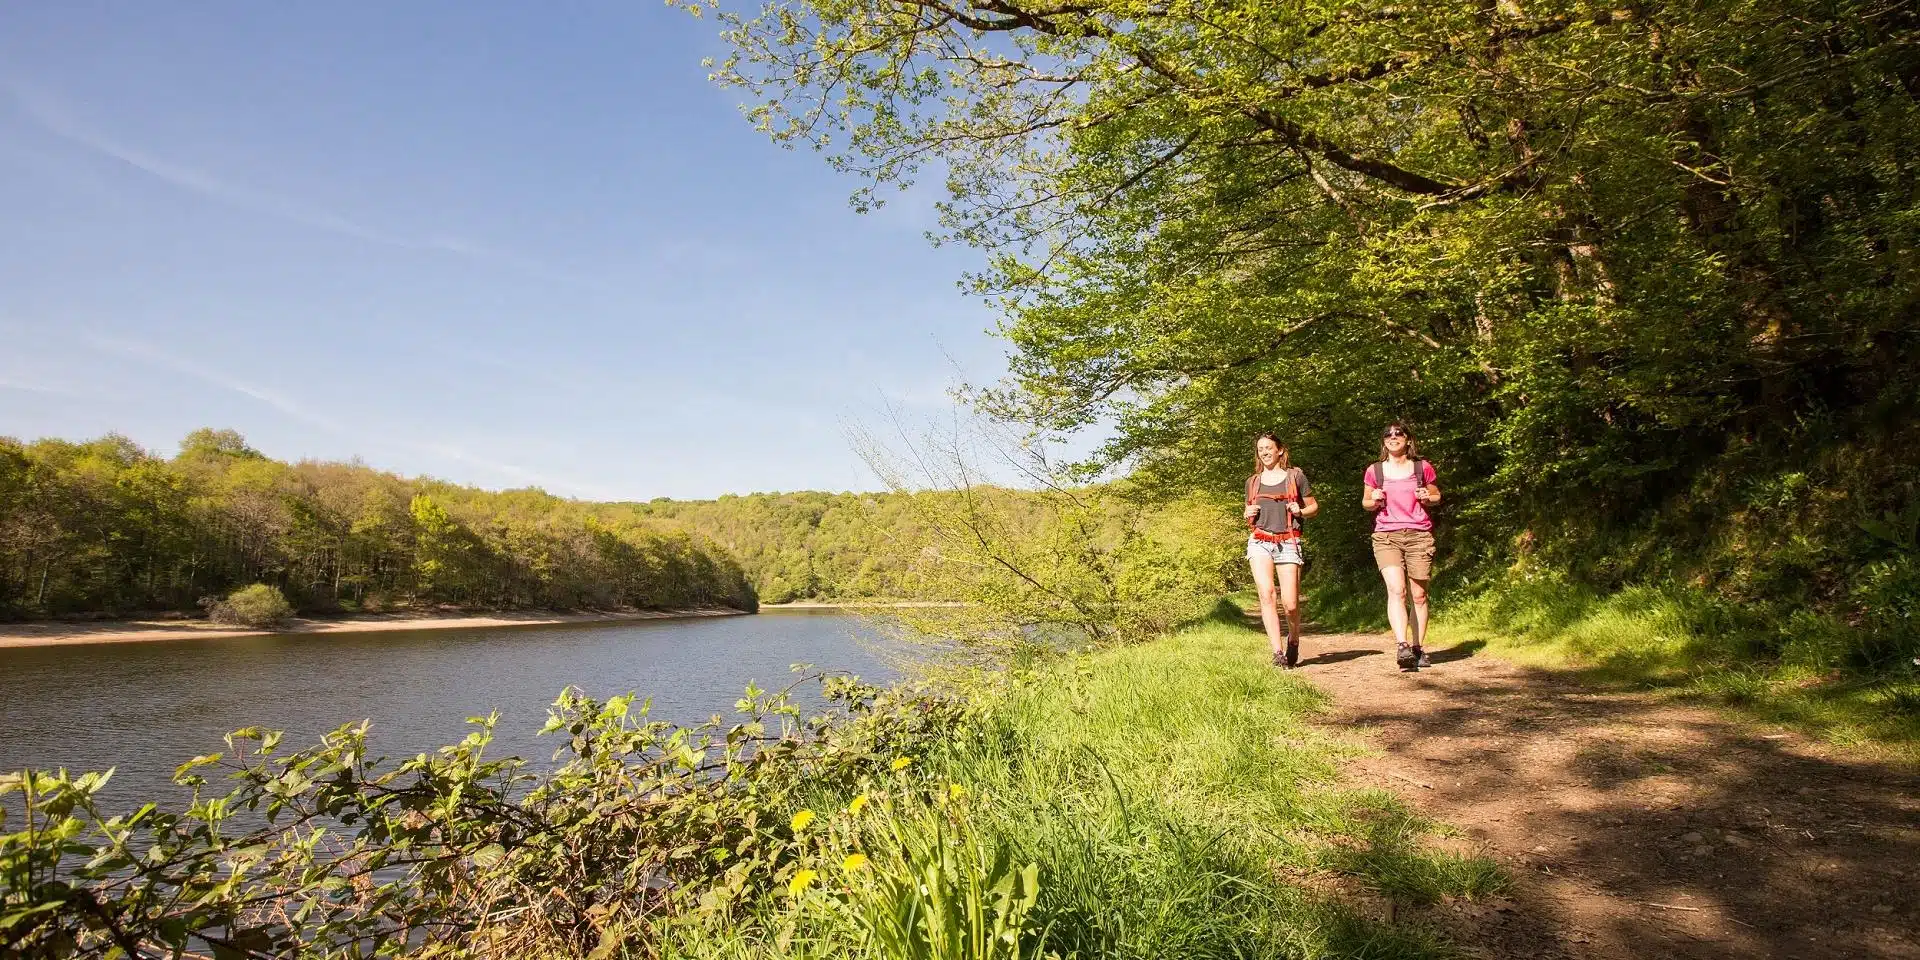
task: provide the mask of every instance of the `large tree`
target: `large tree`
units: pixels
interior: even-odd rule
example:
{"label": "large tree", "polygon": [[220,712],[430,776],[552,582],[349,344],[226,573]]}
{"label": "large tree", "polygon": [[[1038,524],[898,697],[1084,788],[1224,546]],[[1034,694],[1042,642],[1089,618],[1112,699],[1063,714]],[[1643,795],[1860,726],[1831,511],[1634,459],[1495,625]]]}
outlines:
{"label": "large tree", "polygon": [[[1915,463],[1890,414],[1912,402],[1920,270],[1920,12],[1899,0],[1707,0],[1621,4],[1508,0],[1358,4],[1261,0],[788,0],[729,19],[733,55],[716,75],[752,95],[751,116],[778,141],[814,145],[870,180],[855,202],[871,203],[924,170],[945,173],[944,235],[992,251],[974,289],[1004,306],[1014,376],[984,398],[1000,412],[1060,430],[1109,419],[1119,425],[1104,462],[1132,462],[1141,481],[1232,489],[1253,429],[1278,427],[1309,462],[1357,475],[1384,417],[1411,416],[1469,489],[1488,551],[1524,532],[1701,517],[1680,498],[1698,492],[1717,521],[1755,508],[1722,480],[1848,466],[1813,463],[1847,443]],[[1900,497],[1899,466],[1850,478],[1876,506]]]}

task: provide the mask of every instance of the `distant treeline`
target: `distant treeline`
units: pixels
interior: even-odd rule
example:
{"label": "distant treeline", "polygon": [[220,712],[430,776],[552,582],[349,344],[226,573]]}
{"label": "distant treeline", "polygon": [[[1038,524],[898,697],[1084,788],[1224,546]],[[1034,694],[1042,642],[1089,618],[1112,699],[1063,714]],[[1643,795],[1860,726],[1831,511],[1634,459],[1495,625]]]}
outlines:
{"label": "distant treeline", "polygon": [[942,599],[938,578],[926,576],[920,560],[927,536],[907,494],[799,493],[726,496],[710,501],[657,500],[632,506],[639,516],[660,521],[721,545],[737,558],[765,602],[842,599]]}
{"label": "distant treeline", "polygon": [[739,564],[699,534],[699,527],[649,521],[646,508],[569,501],[534,490],[490,492],[429,480],[410,480],[353,463],[284,463],[267,458],[232,431],[199,430],[188,436],[172,459],[154,455],[118,435],[82,443],[51,439],[24,443],[0,437],[0,616],[19,618],[73,614],[196,610],[201,600],[256,581],[279,586],[302,611],[368,610],[448,604],[462,607],[595,609],[718,606],[754,609],[754,587]]}

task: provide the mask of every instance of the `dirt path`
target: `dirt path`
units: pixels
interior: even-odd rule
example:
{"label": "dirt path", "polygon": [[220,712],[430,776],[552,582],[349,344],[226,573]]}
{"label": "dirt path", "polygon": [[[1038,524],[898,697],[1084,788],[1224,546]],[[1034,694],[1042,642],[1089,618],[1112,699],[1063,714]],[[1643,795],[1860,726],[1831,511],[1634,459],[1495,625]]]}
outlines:
{"label": "dirt path", "polygon": [[1398,674],[1381,635],[1308,636],[1303,676],[1332,695],[1336,708],[1330,721],[1382,751],[1355,764],[1350,777],[1400,794],[1421,811],[1457,828],[1501,863],[1517,883],[1509,898],[1487,903],[1441,904],[1424,912],[1475,955],[1508,958],[1920,958],[1920,774],[1856,759],[1794,732],[1748,725],[1709,709],[1678,704],[1652,694],[1597,691],[1559,674],[1475,655],[1468,646],[1433,653],[1434,666],[1418,674]]}

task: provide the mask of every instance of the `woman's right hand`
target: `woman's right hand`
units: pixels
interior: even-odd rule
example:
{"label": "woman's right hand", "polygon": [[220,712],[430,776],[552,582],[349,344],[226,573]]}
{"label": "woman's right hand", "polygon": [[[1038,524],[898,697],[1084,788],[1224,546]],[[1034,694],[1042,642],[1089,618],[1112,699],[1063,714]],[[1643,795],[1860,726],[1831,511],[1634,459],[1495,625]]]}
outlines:
{"label": "woman's right hand", "polygon": [[1243,518],[1250,521],[1256,518],[1259,513],[1259,509],[1257,505],[1247,504],[1243,511]]}

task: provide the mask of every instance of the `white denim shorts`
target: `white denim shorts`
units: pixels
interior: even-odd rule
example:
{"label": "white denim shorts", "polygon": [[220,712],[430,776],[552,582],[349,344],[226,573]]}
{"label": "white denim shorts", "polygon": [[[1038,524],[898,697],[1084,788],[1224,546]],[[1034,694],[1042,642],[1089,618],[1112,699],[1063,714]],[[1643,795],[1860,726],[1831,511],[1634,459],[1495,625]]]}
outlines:
{"label": "white denim shorts", "polygon": [[1246,555],[1249,561],[1263,556],[1271,558],[1276,565],[1304,565],[1301,540],[1297,539],[1280,542],[1265,541],[1249,536]]}

